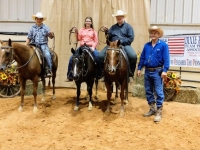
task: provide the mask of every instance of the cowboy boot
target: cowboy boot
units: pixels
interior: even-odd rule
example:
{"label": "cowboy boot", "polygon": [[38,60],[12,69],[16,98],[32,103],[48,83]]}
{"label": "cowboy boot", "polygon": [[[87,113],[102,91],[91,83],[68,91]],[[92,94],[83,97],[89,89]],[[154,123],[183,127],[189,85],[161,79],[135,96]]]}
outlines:
{"label": "cowboy boot", "polygon": [[149,105],[150,107],[150,108],[149,112],[143,115],[145,117],[149,117],[156,114],[156,109],[155,102],[153,102]]}
{"label": "cowboy boot", "polygon": [[156,115],[154,119],[154,122],[158,122],[161,121],[162,117],[162,105],[161,107],[157,107],[157,110]]}

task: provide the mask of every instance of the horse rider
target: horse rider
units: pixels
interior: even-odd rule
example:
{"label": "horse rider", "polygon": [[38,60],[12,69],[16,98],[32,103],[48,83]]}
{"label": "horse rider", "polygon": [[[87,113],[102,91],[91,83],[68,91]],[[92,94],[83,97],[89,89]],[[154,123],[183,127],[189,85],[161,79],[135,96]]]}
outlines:
{"label": "horse rider", "polygon": [[48,41],[48,37],[52,39],[54,37],[54,33],[49,30],[51,29],[42,22],[46,20],[46,19],[41,12],[38,12],[36,15],[32,15],[32,19],[35,20],[36,24],[32,26],[28,33],[28,36],[26,42],[27,45],[31,43],[36,44],[36,46],[40,46],[39,47],[42,51],[48,66],[45,67],[47,67],[46,71],[46,75],[47,77],[51,77],[52,75],[52,61],[50,51],[48,45],[47,46]]}
{"label": "horse rider", "polygon": [[[137,56],[135,52],[131,46],[132,41],[133,43],[134,37],[134,31],[131,25],[126,22],[125,21],[125,17],[128,15],[121,10],[117,10],[117,14],[111,16],[116,17],[116,19],[117,23],[115,24],[109,29],[106,27],[103,28],[103,29],[108,36],[108,40],[111,41],[121,40],[120,41],[120,42],[124,49],[128,57],[130,65],[130,74],[129,72],[130,79],[129,77],[130,82],[133,82],[133,78],[136,66],[137,60]],[[104,60],[108,46],[106,46],[99,54],[99,59],[101,67],[102,71],[103,70],[104,62]],[[104,81],[104,77],[102,80]],[[102,75],[103,77],[103,72]]]}
{"label": "horse rider", "polygon": [[[92,51],[92,56],[93,56],[99,68],[99,62],[98,57],[99,53],[97,49],[96,50],[97,43],[98,45],[98,41],[97,32],[94,30],[93,25],[93,21],[91,17],[86,17],[85,20],[84,27],[79,30],[79,33],[77,29],[75,29],[75,33],[76,33],[75,35],[80,44],[80,46],[83,46],[85,44],[90,47],[91,53]],[[72,68],[72,57],[71,55],[68,66],[67,79],[66,78],[65,82],[73,81],[73,77],[71,72]],[[80,47],[76,50],[76,54],[79,51]],[[97,71],[100,72],[102,71]]]}
{"label": "horse rider", "polygon": [[[161,80],[167,76],[167,72],[170,66],[169,53],[168,45],[163,41],[159,39],[163,36],[163,30],[157,26],[153,26],[148,29],[150,35],[151,41],[146,43],[144,46],[143,50],[140,57],[140,62],[139,60],[137,75],[141,77],[141,70],[144,66],[145,68],[145,72],[144,76],[145,86],[146,95],[147,99],[150,109],[148,113],[144,114],[144,117],[148,117],[154,115],[155,115],[154,122],[158,122],[161,121],[162,115],[162,110],[164,98],[163,85],[163,80]],[[156,98],[154,93],[154,92],[156,93]]]}

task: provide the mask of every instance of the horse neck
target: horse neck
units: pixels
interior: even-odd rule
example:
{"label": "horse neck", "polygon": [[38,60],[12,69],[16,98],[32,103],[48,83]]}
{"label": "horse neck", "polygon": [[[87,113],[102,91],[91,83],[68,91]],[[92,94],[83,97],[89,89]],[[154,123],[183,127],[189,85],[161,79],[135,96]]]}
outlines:
{"label": "horse neck", "polygon": [[24,45],[14,44],[13,43],[13,47],[14,57],[15,61],[20,65],[22,65],[27,62],[33,53],[33,52],[30,47]]}

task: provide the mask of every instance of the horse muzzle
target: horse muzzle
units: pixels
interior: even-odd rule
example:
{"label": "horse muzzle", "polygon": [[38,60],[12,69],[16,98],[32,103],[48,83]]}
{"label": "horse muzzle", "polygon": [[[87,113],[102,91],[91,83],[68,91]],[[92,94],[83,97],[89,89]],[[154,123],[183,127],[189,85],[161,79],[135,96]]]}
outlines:
{"label": "horse muzzle", "polygon": [[80,77],[76,74],[74,75],[73,76],[74,81],[77,81],[79,78]]}
{"label": "horse muzzle", "polygon": [[6,65],[0,65],[0,71],[4,71],[6,69]]}
{"label": "horse muzzle", "polygon": [[108,73],[112,75],[115,74],[116,70],[116,67],[112,66],[108,66],[107,70],[108,68]]}

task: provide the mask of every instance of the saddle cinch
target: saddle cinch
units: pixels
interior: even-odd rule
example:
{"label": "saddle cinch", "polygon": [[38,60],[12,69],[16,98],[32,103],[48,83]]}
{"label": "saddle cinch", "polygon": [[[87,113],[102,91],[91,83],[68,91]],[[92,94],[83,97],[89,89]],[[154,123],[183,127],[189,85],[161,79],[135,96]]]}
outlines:
{"label": "saddle cinch", "polygon": [[[34,47],[35,52],[41,65],[42,71],[42,73],[40,74],[45,75],[47,72],[48,74],[49,67],[48,69],[48,65],[41,49],[40,46],[34,43],[30,43],[29,45]],[[52,50],[50,50],[51,57],[52,61],[52,63],[55,58],[55,56]]]}

